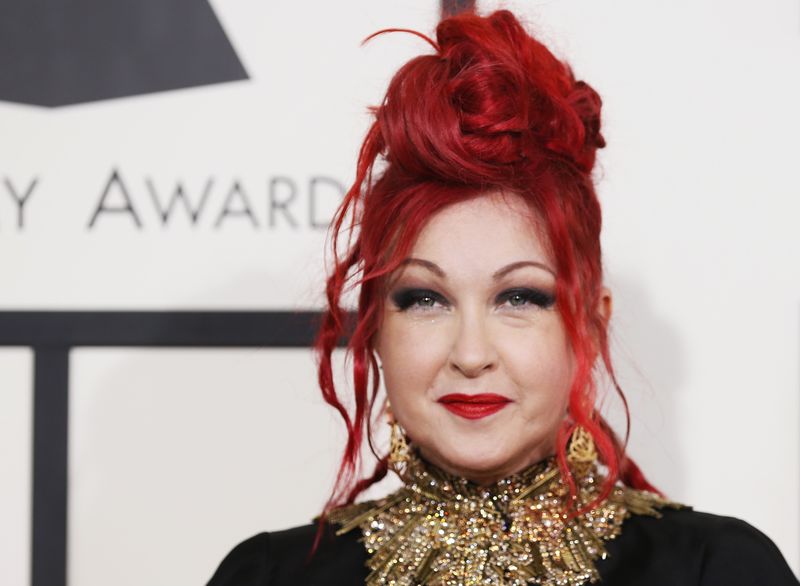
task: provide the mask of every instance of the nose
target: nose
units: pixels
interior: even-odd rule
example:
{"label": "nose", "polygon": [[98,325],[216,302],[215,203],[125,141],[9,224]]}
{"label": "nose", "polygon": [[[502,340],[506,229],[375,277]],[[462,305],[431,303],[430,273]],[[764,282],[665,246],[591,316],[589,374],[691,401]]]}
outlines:
{"label": "nose", "polygon": [[481,312],[477,311],[467,314],[461,314],[449,358],[451,368],[470,378],[476,377],[487,371],[494,369],[497,363],[497,356],[491,338],[486,318]]}

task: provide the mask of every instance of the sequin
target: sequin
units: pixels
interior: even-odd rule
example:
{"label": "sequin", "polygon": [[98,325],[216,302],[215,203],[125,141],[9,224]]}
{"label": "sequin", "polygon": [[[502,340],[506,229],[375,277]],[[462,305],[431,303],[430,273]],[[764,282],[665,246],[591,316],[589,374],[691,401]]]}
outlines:
{"label": "sequin", "polygon": [[340,526],[339,535],[360,527],[362,541],[369,555],[367,586],[526,586],[533,583],[542,586],[578,586],[599,579],[594,560],[607,557],[604,542],[620,534],[624,520],[633,513],[659,517],[662,507],[681,507],[654,494],[621,486],[615,487],[609,497],[581,515],[568,514],[568,502],[575,505],[571,510],[579,510],[596,499],[604,480],[596,465],[581,468],[580,475],[573,468],[577,489],[576,498],[571,497],[555,461],[551,458],[487,488],[445,473],[413,455],[400,475],[406,486],[382,499],[339,508],[329,512],[329,521]]}

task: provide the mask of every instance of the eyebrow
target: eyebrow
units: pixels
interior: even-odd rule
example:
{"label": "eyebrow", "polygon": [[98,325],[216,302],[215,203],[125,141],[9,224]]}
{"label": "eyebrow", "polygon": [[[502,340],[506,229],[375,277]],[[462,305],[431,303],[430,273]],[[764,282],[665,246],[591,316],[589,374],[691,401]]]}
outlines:
{"label": "eyebrow", "polygon": [[520,261],[509,264],[495,272],[492,276],[493,280],[497,280],[509,273],[513,271],[524,267],[531,266],[541,269],[549,273],[555,277],[556,275],[555,271],[545,264],[541,262],[528,260],[526,261]]}
{"label": "eyebrow", "polygon": [[411,265],[411,264],[420,266],[427,269],[442,278],[446,278],[446,273],[437,264],[427,260],[412,257],[408,257],[401,261],[400,266]]}
{"label": "eyebrow", "polygon": [[[544,270],[556,277],[555,271],[545,264],[537,261],[527,260],[525,261],[519,261],[511,263],[495,271],[492,276],[493,280],[498,280],[509,273],[524,267],[531,266]],[[435,263],[427,260],[412,257],[408,257],[401,262],[401,266],[411,264],[420,266],[427,269],[436,275],[442,278],[446,278],[446,274],[444,270]]]}

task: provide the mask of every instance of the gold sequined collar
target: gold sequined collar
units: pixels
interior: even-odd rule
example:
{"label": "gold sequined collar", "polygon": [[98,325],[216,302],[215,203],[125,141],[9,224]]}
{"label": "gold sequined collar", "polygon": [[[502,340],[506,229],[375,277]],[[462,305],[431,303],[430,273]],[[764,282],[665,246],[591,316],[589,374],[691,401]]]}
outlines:
{"label": "gold sequined collar", "polygon": [[[620,534],[624,519],[633,514],[660,516],[658,509],[665,506],[681,507],[654,494],[617,486],[607,499],[584,514],[567,517],[564,504],[571,498],[553,457],[487,488],[443,472],[413,455],[400,475],[406,485],[382,499],[334,509],[328,519],[340,527],[336,534],[343,534],[359,527],[369,556],[367,585],[414,586],[423,584],[434,586],[522,586],[530,584],[545,586],[576,586],[595,581],[599,576],[593,561],[607,555],[604,542]],[[577,510],[593,501],[599,492],[603,479],[595,465],[583,467],[577,476]]]}

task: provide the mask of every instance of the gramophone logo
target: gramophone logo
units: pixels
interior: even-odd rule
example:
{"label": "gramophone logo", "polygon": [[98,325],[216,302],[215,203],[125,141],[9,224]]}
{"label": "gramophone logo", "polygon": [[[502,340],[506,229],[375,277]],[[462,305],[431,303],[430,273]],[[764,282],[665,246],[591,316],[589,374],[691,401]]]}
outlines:
{"label": "gramophone logo", "polygon": [[205,0],[74,0],[67,2],[56,0],[3,0],[0,4],[0,100],[52,107],[246,79],[248,76],[210,5]]}

